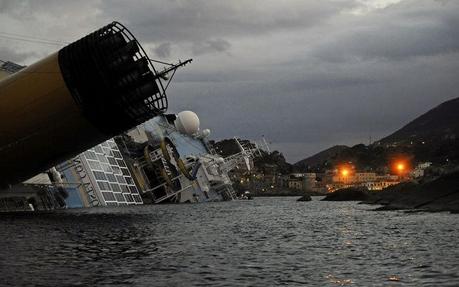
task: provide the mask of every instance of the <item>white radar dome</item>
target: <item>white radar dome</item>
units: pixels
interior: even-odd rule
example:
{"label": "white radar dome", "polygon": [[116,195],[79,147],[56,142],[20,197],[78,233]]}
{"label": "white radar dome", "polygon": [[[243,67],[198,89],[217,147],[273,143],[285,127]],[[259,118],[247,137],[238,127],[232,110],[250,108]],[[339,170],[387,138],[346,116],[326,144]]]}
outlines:
{"label": "white radar dome", "polygon": [[189,111],[183,111],[177,114],[177,118],[175,121],[175,126],[178,131],[184,134],[186,134],[190,136],[197,133],[199,130],[200,122],[198,117],[195,112]]}

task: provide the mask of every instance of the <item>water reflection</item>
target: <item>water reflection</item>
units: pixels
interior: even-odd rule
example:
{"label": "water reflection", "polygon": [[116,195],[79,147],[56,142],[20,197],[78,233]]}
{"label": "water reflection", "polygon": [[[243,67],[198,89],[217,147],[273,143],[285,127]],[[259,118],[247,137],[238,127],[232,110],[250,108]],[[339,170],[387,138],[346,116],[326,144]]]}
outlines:
{"label": "water reflection", "polygon": [[367,206],[352,203],[308,202],[296,202],[294,198],[263,198],[248,202],[234,202],[188,205],[146,206],[133,208],[77,210],[34,216],[1,216],[0,221],[0,239],[3,245],[0,253],[1,285],[88,286],[98,285],[177,286],[203,285],[212,286],[276,286],[281,285],[302,286],[382,286],[400,284],[409,286],[459,284],[459,252],[455,246],[459,233],[456,227],[457,215],[443,214],[406,214],[399,212],[374,212]]}

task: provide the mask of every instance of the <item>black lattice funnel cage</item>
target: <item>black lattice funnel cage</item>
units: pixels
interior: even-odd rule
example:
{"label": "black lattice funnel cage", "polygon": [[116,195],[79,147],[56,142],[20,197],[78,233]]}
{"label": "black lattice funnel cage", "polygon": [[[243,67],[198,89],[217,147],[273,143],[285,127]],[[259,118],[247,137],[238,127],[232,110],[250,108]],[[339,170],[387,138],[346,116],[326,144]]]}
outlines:
{"label": "black lattice funnel cage", "polygon": [[115,135],[146,121],[166,111],[168,104],[163,85],[159,79],[156,71],[142,47],[128,29],[118,22],[114,22],[102,28],[67,46],[59,51],[59,64],[67,87],[87,118],[102,132],[108,135]]}

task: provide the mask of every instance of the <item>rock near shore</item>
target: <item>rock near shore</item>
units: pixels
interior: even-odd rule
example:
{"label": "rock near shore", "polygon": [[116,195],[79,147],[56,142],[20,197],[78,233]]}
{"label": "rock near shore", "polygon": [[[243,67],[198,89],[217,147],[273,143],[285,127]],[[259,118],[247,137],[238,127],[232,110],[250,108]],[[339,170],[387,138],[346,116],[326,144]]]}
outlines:
{"label": "rock near shore", "polygon": [[297,199],[297,201],[303,202],[310,201],[312,200],[311,196],[307,194],[304,195]]}
{"label": "rock near shore", "polygon": [[326,201],[364,201],[369,199],[369,194],[368,189],[361,187],[349,187],[351,188],[347,188],[341,189],[329,194],[324,198],[321,200]]}

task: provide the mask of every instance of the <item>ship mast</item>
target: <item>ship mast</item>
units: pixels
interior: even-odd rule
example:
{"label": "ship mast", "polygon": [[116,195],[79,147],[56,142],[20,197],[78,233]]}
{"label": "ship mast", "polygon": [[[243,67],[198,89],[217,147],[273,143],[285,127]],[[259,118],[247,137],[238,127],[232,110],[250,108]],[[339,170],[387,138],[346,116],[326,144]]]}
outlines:
{"label": "ship mast", "polygon": [[[192,62],[192,59],[189,59],[183,62],[181,60],[176,64],[169,63],[157,60],[151,59],[150,57],[149,61],[159,63],[167,66],[162,71],[156,72],[156,77],[157,79],[161,79],[168,82],[166,84],[163,88],[163,94],[166,91],[171,81],[174,76],[177,69],[186,65]],[[171,76],[167,75],[172,72]]]}

